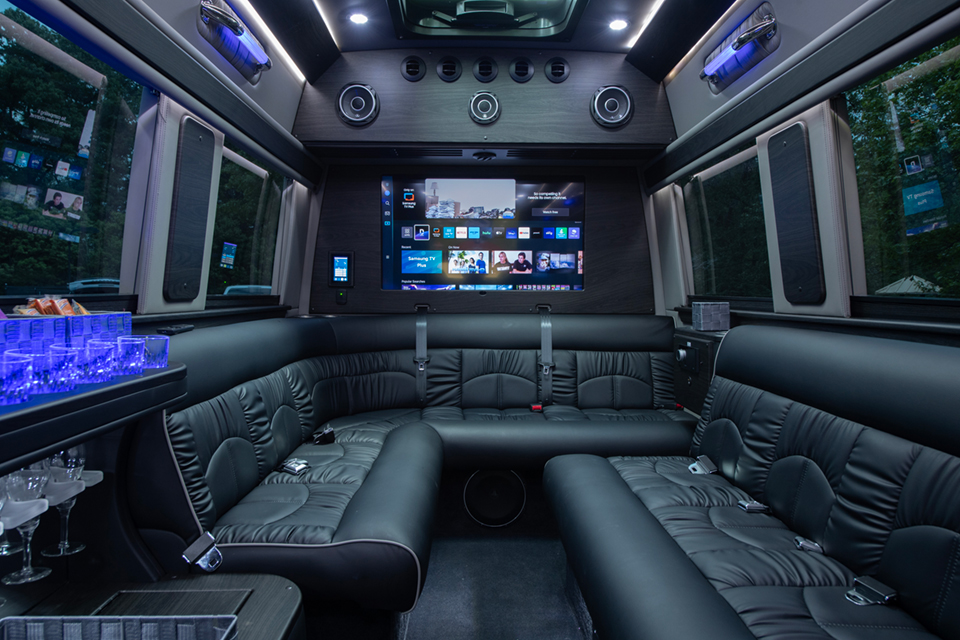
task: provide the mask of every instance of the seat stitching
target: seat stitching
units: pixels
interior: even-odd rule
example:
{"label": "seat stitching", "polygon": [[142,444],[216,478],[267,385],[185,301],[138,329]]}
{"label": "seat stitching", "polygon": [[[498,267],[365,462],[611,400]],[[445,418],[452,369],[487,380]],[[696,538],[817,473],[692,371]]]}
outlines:
{"label": "seat stitching", "polygon": [[835,627],[855,628],[874,629],[908,630],[916,631],[920,630],[918,627],[898,625],[881,625],[859,624],[825,622],[824,622],[814,619],[819,626],[824,627],[828,626]]}
{"label": "seat stitching", "polygon": [[790,517],[791,522],[795,522],[796,518],[796,514],[799,504],[800,495],[811,461],[805,458],[803,468],[800,479],[797,486]]}
{"label": "seat stitching", "polygon": [[948,595],[952,587],[952,581],[949,580],[953,574],[956,567],[957,560],[958,542],[960,542],[960,537],[955,536],[952,543],[951,558],[940,589],[940,595],[938,598],[936,622],[936,627],[939,628],[941,623],[943,613]]}

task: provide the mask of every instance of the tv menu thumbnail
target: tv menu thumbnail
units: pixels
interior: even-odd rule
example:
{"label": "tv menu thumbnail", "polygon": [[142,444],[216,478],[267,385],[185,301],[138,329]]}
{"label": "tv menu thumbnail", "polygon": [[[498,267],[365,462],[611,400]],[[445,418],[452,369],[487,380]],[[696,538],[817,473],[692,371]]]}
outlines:
{"label": "tv menu thumbnail", "polygon": [[581,290],[583,285],[584,185],[582,181],[542,181],[511,179],[396,178],[385,175],[381,181],[382,277],[384,289],[491,290]]}

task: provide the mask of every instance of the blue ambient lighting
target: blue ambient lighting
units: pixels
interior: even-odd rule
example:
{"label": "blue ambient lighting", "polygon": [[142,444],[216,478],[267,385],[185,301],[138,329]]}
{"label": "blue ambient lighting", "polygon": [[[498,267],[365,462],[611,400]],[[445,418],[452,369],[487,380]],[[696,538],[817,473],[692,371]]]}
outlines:
{"label": "blue ambient lighting", "polygon": [[738,50],[736,47],[736,41],[726,47],[712,60],[704,67],[703,72],[706,76],[711,76],[716,74],[722,66],[732,58],[735,57]]}
{"label": "blue ambient lighting", "polygon": [[267,65],[269,62],[269,58],[262,48],[256,41],[248,29],[245,29],[239,37],[240,41],[260,65]]}

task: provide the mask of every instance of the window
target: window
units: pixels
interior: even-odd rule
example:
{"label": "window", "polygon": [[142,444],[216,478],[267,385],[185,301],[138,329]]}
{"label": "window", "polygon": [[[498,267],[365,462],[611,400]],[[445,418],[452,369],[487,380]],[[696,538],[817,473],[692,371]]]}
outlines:
{"label": "window", "polygon": [[286,181],[282,176],[259,167],[248,155],[225,144],[219,186],[208,289],[208,295],[270,295],[271,289],[282,195]]}
{"label": "window", "polygon": [[764,221],[758,158],[755,147],[737,154],[708,169],[681,180],[691,253],[694,281],[695,294],[729,297],[772,297],[771,284]]}
{"label": "window", "polygon": [[943,298],[960,298],[960,126],[960,39],[951,40],[845,93],[854,148],[864,247],[868,295]]}
{"label": "window", "polygon": [[0,294],[18,295],[118,292],[128,184],[142,88],[4,0],[0,0],[0,242],[4,249],[0,262]]}

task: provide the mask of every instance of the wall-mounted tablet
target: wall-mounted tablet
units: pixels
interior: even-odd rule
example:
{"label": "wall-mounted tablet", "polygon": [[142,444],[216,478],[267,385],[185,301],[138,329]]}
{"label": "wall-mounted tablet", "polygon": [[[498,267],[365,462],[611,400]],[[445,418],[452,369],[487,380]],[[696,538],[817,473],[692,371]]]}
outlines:
{"label": "wall-mounted tablet", "polygon": [[354,253],[351,251],[341,251],[337,252],[331,251],[329,255],[329,287],[345,288],[354,286]]}
{"label": "wall-mounted tablet", "polygon": [[574,291],[583,289],[584,180],[480,179],[383,176],[381,180],[382,260],[383,290],[423,290]]}

